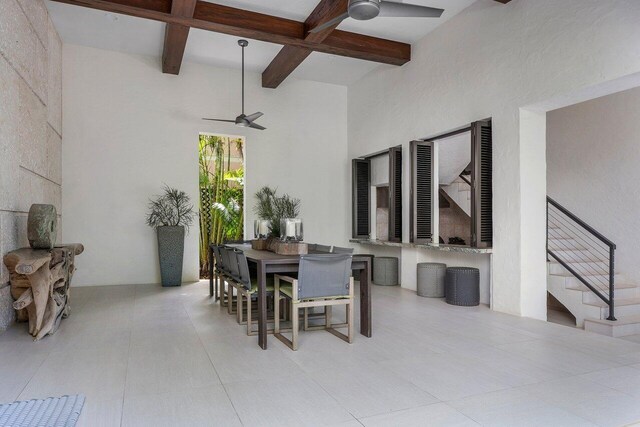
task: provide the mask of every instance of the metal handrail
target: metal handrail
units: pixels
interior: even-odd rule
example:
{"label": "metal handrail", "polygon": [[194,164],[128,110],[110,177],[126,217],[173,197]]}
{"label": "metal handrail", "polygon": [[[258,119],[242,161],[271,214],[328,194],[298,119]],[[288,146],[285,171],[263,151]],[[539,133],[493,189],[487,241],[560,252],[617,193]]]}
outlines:
{"label": "metal handrail", "polygon": [[[547,196],[547,254],[552,257],[568,271],[609,306],[609,315],[608,320],[616,321],[614,313],[615,305],[615,252],[616,246],[614,243],[577,216],[551,198]],[[572,267],[549,247],[549,215],[551,205],[571,220],[607,246],[609,250],[608,265],[609,282],[607,291],[598,289],[581,274]],[[574,240],[582,239],[581,243],[587,245],[587,253],[590,249],[597,250],[602,255],[604,255],[584,238],[577,236],[573,236]],[[562,224],[556,221],[555,225],[559,228]],[[572,259],[575,262],[580,260]],[[589,240],[593,240],[588,236]]]}

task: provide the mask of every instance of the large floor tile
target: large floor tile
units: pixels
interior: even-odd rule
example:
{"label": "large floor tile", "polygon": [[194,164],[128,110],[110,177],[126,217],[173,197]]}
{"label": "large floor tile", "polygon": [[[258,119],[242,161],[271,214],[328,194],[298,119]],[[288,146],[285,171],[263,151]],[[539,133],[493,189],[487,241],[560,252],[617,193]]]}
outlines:
{"label": "large floor tile", "polygon": [[332,370],[319,370],[309,375],[356,418],[366,417],[429,404],[437,402],[437,399],[391,371],[372,362],[367,362],[357,367],[336,365]]}
{"label": "large floor tile", "polygon": [[225,386],[244,426],[324,426],[335,425],[353,420],[352,416],[345,410],[325,391],[315,382],[305,375],[301,376],[269,381],[249,381],[232,383]]}
{"label": "large floor tile", "polygon": [[77,424],[76,427],[118,427],[121,425],[123,400],[119,399],[104,401],[98,401],[91,399],[86,400]]}
{"label": "large floor tile", "polygon": [[583,352],[578,349],[569,347],[552,340],[536,340],[518,343],[501,345],[498,348],[534,362],[539,366],[552,370],[557,369],[574,375],[621,366],[620,364],[604,357]]}
{"label": "large floor tile", "polygon": [[128,362],[126,385],[126,397],[155,393],[161,393],[220,384],[219,378],[210,359],[199,340],[194,340],[189,342],[181,341],[171,343],[132,345]]}
{"label": "large floor tile", "polygon": [[402,359],[395,361],[382,362],[381,365],[389,369],[440,400],[445,401],[457,399],[473,395],[504,389],[512,387],[506,381],[496,378],[475,360],[469,357],[450,353],[424,356],[417,355],[412,358]]}
{"label": "large floor tile", "polygon": [[222,386],[218,385],[201,388],[196,388],[166,393],[142,395],[126,399],[123,410],[122,427],[170,427],[229,426],[242,426],[237,415]]}
{"label": "large floor tile", "polygon": [[19,396],[20,400],[56,396],[68,394],[84,394],[88,399],[102,401],[122,398],[124,390],[125,379],[127,368],[127,353],[122,354],[119,349],[111,347],[106,343],[98,348],[56,352],[52,352],[40,367]]}
{"label": "large floor tile", "polygon": [[574,426],[593,426],[591,422],[568,411],[517,389],[509,389],[480,395],[450,402],[449,404],[470,418],[485,426],[503,427],[520,426],[538,426],[543,427],[556,425],[565,427]]}
{"label": "large floor tile", "polygon": [[372,417],[360,419],[360,422],[367,427],[422,427],[426,426],[433,427],[459,427],[478,426],[479,424],[475,422],[460,412],[448,405],[443,403],[438,403],[430,405]]}

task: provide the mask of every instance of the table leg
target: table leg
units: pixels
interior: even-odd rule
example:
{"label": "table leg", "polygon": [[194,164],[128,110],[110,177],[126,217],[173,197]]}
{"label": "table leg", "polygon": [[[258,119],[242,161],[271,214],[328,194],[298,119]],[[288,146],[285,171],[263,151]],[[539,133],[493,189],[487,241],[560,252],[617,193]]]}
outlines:
{"label": "table leg", "polygon": [[365,263],[365,268],[360,270],[360,276],[359,280],[360,284],[360,333],[367,337],[372,337],[371,312],[371,263],[369,259]]}
{"label": "table leg", "polygon": [[209,245],[208,252],[208,257],[209,275],[209,279],[210,297],[215,295],[214,294],[214,284],[213,273],[214,269],[213,264],[213,249]]}
{"label": "table leg", "polygon": [[263,350],[267,350],[267,318],[266,295],[266,274],[264,262],[258,262],[257,265],[258,291],[258,341],[259,345]]}

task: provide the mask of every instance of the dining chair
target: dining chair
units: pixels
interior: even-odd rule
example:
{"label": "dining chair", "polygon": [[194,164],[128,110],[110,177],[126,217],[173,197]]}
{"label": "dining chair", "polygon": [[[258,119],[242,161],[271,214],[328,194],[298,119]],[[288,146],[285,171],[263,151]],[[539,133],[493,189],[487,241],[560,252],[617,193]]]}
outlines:
{"label": "dining chair", "polygon": [[225,280],[227,284],[226,304],[228,313],[231,314],[234,312],[233,302],[234,298],[234,294],[233,290],[237,289],[239,274],[236,254],[234,248],[223,246],[221,248],[221,256],[224,266]]}
{"label": "dining chair", "polygon": [[331,250],[331,253],[349,254],[353,254],[354,250],[353,248],[349,248],[333,246]]}
{"label": "dining chair", "polygon": [[[238,261],[239,275],[239,285],[237,288],[238,293],[237,298],[237,307],[236,311],[237,315],[238,323],[245,324],[243,305],[243,301],[246,301],[246,315],[247,335],[257,335],[258,331],[253,331],[252,322],[252,301],[254,297],[257,297],[258,287],[257,277],[252,277],[246,255],[241,251],[237,251],[236,256]],[[274,291],[273,278],[270,274],[267,278],[266,288],[267,296],[267,301],[273,301],[273,304],[277,304],[274,298]]]}
{"label": "dining chair", "polygon": [[[353,341],[354,317],[354,282],[350,276],[352,256],[348,254],[314,254],[300,256],[298,279],[275,274],[274,288],[276,302],[282,295],[290,300],[291,307],[292,333],[292,340],[288,339],[281,334],[280,325],[279,304],[275,304],[274,327],[274,335],[292,350],[298,350],[299,314],[299,308],[325,307],[325,322],[324,329],[349,343]],[[332,323],[332,307],[337,305],[345,305],[347,316],[347,335],[336,330]]]}
{"label": "dining chair", "polygon": [[211,245],[213,256],[214,265],[212,270],[214,285],[214,302],[219,300],[223,301],[226,296],[226,291],[224,285],[224,278],[223,280],[224,271],[223,267],[224,265],[221,254],[221,246],[217,245]]}

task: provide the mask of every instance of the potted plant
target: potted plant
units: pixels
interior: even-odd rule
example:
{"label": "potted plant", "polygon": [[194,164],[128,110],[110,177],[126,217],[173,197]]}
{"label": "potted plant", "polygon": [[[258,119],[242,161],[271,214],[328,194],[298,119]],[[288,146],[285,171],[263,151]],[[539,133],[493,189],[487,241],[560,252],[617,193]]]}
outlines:
{"label": "potted plant", "polygon": [[158,250],[161,274],[161,282],[164,287],[181,285],[182,281],[185,229],[188,230],[197,214],[189,196],[183,191],[165,185],[163,194],[150,199],[148,208],[147,225],[156,229],[158,242]]}
{"label": "potted plant", "polygon": [[296,198],[292,198],[287,194],[280,196],[276,195],[276,190],[266,186],[258,191],[255,195],[257,202],[254,211],[259,219],[269,221],[269,237],[267,245],[272,250],[276,240],[280,239],[281,233],[281,220],[288,218],[297,218],[300,211],[300,200]]}

